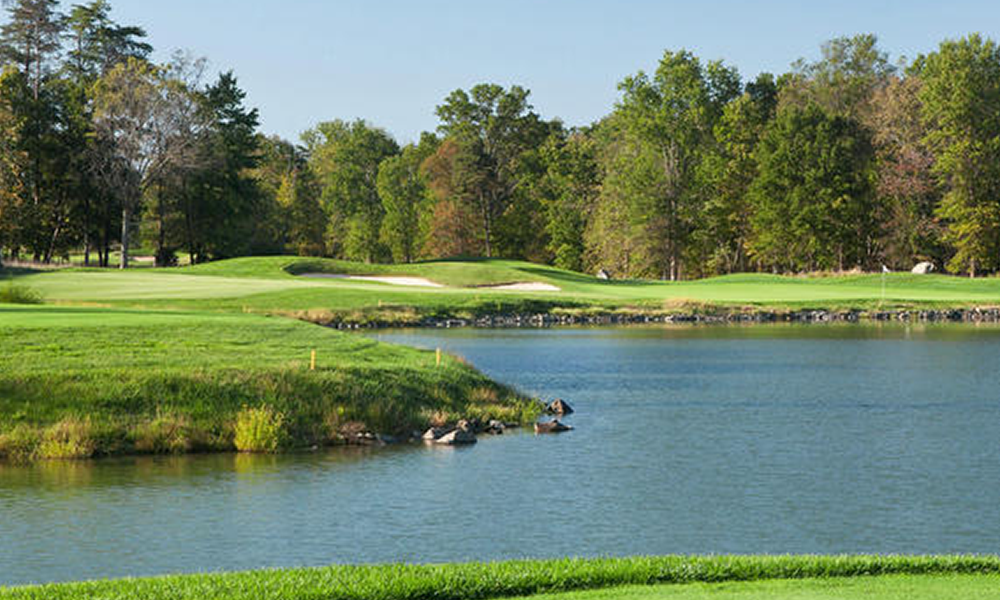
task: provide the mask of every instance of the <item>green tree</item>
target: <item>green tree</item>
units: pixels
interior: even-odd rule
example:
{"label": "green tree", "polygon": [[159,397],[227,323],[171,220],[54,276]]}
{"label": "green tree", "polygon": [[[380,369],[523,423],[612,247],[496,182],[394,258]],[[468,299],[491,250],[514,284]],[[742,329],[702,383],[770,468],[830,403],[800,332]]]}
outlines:
{"label": "green tree", "polygon": [[439,129],[443,136],[453,138],[462,150],[456,155],[452,179],[461,196],[467,198],[478,216],[484,248],[487,257],[493,257],[504,245],[504,239],[497,240],[499,222],[515,202],[523,180],[520,171],[523,153],[540,145],[547,135],[548,127],[533,111],[528,101],[529,91],[516,85],[507,89],[495,84],[479,84],[466,91],[461,89],[453,91],[435,111],[442,122]]}
{"label": "green tree", "polygon": [[566,136],[555,134],[540,148],[540,158],[544,170],[534,187],[544,214],[547,248],[555,265],[561,268],[582,271],[585,267],[585,233],[589,217],[599,193],[600,175],[595,141],[587,132],[579,131]]}
{"label": "green tree", "polygon": [[246,92],[239,87],[237,77],[230,71],[224,73],[200,95],[200,106],[207,120],[197,148],[196,167],[182,204],[185,226],[185,246],[194,262],[244,255],[254,252],[255,230],[258,226],[258,212],[261,194],[250,171],[256,167],[259,159],[259,141],[257,135],[259,117],[257,109],[245,106]]}
{"label": "green tree", "polygon": [[382,238],[391,250],[395,262],[411,263],[415,259],[424,243],[421,216],[427,212],[431,203],[431,196],[421,167],[425,160],[437,150],[438,140],[432,134],[425,134],[419,145],[410,145],[404,148],[401,154],[384,159],[379,167],[377,186],[385,213],[382,225]]}
{"label": "green tree", "polygon": [[380,236],[384,211],[377,187],[378,166],[384,159],[400,152],[397,144],[384,130],[372,127],[360,120],[350,123],[336,120],[320,124],[303,136],[310,153],[310,162],[323,188],[322,196],[324,208],[330,219],[328,230],[328,250],[337,256],[368,262],[380,262],[388,253],[381,242]]}
{"label": "green tree", "polygon": [[727,104],[714,130],[716,142],[713,151],[708,153],[700,167],[699,176],[707,190],[699,226],[694,235],[705,261],[702,271],[707,274],[720,274],[747,270],[749,266],[747,250],[751,233],[751,205],[748,197],[750,187],[757,175],[757,163],[755,152],[761,136],[774,116],[777,102],[777,88],[772,75],[764,74],[748,85],[743,95]]}
{"label": "green tree", "polygon": [[872,148],[854,120],[841,116],[832,116],[814,103],[802,108],[792,105],[783,107],[762,137],[757,152],[760,172],[749,190],[754,211],[752,221],[754,236],[750,249],[760,266],[780,271],[827,269],[843,269],[847,266],[870,266],[874,257],[875,241],[878,236],[878,216],[873,209]]}
{"label": "green tree", "polygon": [[[654,179],[657,184],[635,198],[645,205],[637,211],[646,216],[643,254],[653,261],[652,268],[665,279],[676,280],[682,277],[684,260],[704,194],[696,176],[699,165],[714,141],[712,131],[725,105],[740,93],[741,84],[737,72],[717,61],[705,65],[689,51],[676,52],[666,52],[652,78],[641,72],[624,80],[619,86],[623,96],[616,109],[622,125],[634,144],[645,146],[636,153],[641,163],[635,166],[638,181]],[[630,170],[629,165],[618,162],[612,163]]]}
{"label": "green tree", "polygon": [[917,69],[923,82],[919,97],[922,103],[922,113],[927,132],[925,140],[936,158],[934,170],[946,190],[939,214],[947,223],[947,239],[957,251],[948,266],[953,272],[966,271],[974,278],[979,271],[994,271],[1000,268],[1000,109],[1000,49],[993,40],[974,34],[959,40],[942,42],[938,50],[919,62]]}

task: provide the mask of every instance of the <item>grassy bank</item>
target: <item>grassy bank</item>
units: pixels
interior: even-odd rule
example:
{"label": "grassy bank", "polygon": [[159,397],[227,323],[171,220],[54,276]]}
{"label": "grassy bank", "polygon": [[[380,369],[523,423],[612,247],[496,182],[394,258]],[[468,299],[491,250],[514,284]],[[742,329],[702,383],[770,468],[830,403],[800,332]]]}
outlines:
{"label": "grassy bank", "polygon": [[[341,443],[362,431],[402,435],[436,422],[447,422],[469,416],[522,420],[532,418],[536,404],[495,383],[456,358],[446,356],[439,367],[434,353],[389,345],[292,320],[250,315],[73,307],[0,305],[0,458],[27,460],[35,458],[79,458],[111,454],[181,452],[237,449],[259,451]],[[317,352],[317,370],[310,370],[311,351]]]}
{"label": "grassy bank", "polygon": [[[366,265],[341,261],[287,257],[264,257],[239,259],[170,270],[114,271],[74,270],[18,275],[15,281],[38,290],[49,302],[80,303],[149,308],[193,308],[222,311],[245,311],[291,316],[319,322],[342,320],[361,322],[376,320],[402,323],[415,322],[424,317],[471,317],[495,313],[571,311],[591,312],[636,310],[649,312],[784,311],[807,309],[848,310],[946,308],[1000,305],[1000,278],[971,279],[935,275],[889,274],[884,279],[880,274],[827,277],[787,277],[757,274],[742,274],[689,282],[627,281],[603,281],[591,276],[523,262],[501,260],[439,261],[406,265]],[[443,287],[410,287],[369,281],[304,277],[308,274],[423,277]],[[489,286],[513,283],[544,284],[559,289],[548,291],[496,290]]]}
{"label": "grassy bank", "polygon": [[[526,596],[603,589],[604,594],[568,596],[575,599],[592,598],[671,598],[670,593],[686,591],[679,584],[796,580],[775,583],[763,588],[795,593],[824,588],[824,583],[851,578],[863,588],[869,583],[893,593],[912,588],[932,590],[960,575],[967,590],[995,589],[1000,569],[999,557],[761,556],[679,557],[626,558],[622,559],[520,561],[484,564],[351,566],[305,569],[274,570],[224,574],[178,576],[0,589],[0,600],[63,600],[129,598],[184,600],[188,599],[241,600],[271,599],[294,600],[462,600]],[[617,586],[650,586],[671,583],[671,588],[613,588]],[[715,587],[724,599],[728,587]],[[754,590],[745,585],[735,590]],[[793,597],[816,597],[803,593]]]}

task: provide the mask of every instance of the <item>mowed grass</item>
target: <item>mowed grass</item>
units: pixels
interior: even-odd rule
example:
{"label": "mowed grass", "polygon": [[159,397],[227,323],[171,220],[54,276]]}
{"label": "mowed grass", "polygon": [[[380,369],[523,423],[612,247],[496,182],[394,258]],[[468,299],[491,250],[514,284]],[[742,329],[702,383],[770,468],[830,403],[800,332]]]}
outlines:
{"label": "mowed grass", "polygon": [[[758,274],[745,274],[674,283],[654,281],[603,281],[588,275],[518,261],[498,260],[460,260],[427,262],[408,265],[368,265],[333,260],[286,257],[254,257],[167,270],[118,271],[73,270],[17,275],[14,280],[39,291],[50,302],[158,308],[193,308],[203,310],[260,312],[298,317],[320,322],[333,320],[411,322],[424,317],[460,316],[515,312],[635,310],[669,312],[758,309],[776,310],[815,309],[936,308],[1000,305],[1000,278],[970,279],[938,275],[920,276],[904,273],[826,277],[788,277]],[[311,273],[422,277],[445,286],[440,288],[415,287],[365,281],[303,277]],[[487,286],[535,282],[557,286],[559,291],[493,290]]]}
{"label": "mowed grass", "polygon": [[610,559],[568,559],[439,565],[338,566],[323,568],[270,570],[224,574],[194,575],[50,585],[0,589],[0,600],[77,600],[86,599],[203,600],[464,600],[512,597],[540,597],[552,600],[686,598],[917,598],[995,598],[1000,570],[1000,557],[748,556],[688,557],[670,556]]}
{"label": "mowed grass", "polygon": [[[240,411],[261,409],[248,415],[264,418],[264,426],[277,426],[278,447],[298,447],[339,443],[347,434],[364,430],[389,434],[406,434],[434,422],[470,416],[525,420],[534,415],[535,404],[489,379],[457,359],[446,355],[439,366],[435,353],[386,344],[289,319],[251,315],[48,306],[0,306],[0,458],[23,460],[35,458],[78,458],[117,453],[234,450]],[[310,370],[311,352],[317,351],[316,371]]]}
{"label": "mowed grass", "polygon": [[650,586],[630,586],[580,592],[534,595],[527,598],[534,600],[793,600],[994,600],[1000,597],[1000,575],[892,575],[890,576],[829,579],[783,580],[725,583],[704,583]]}

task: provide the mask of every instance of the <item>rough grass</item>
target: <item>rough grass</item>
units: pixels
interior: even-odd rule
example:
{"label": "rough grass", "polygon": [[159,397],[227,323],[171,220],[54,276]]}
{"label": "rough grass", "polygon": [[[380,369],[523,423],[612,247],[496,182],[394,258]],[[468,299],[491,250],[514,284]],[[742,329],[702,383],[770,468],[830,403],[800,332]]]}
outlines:
{"label": "rough grass", "polygon": [[[23,460],[34,458],[83,458],[99,455],[142,452],[156,453],[238,449],[261,451],[345,442],[345,433],[365,431],[404,435],[429,424],[428,414],[439,412],[451,421],[474,413],[530,420],[537,414],[537,404],[494,382],[461,361],[448,356],[437,367],[435,353],[386,344],[292,320],[259,316],[171,311],[151,312],[93,308],[0,306],[0,459]],[[310,353],[317,351],[317,370],[310,370]],[[240,412],[250,416],[241,429]]]}
{"label": "rough grass", "polygon": [[[286,257],[253,257],[167,270],[115,271],[73,270],[17,275],[16,280],[39,290],[49,301],[154,308],[188,308],[280,314],[321,322],[337,320],[412,323],[426,317],[468,317],[491,313],[570,311],[628,311],[668,312],[728,310],[862,309],[937,308],[1000,305],[1000,278],[970,279],[937,275],[887,274],[883,298],[882,275],[855,274],[838,276],[786,277],[762,274],[741,274],[689,282],[629,281],[604,281],[582,274],[524,262],[504,260],[450,260],[401,265],[368,265],[335,260]],[[421,288],[352,280],[303,278],[302,273],[396,275],[427,278],[447,287]],[[560,287],[558,292],[491,290],[484,286],[516,282],[542,282]]]}
{"label": "rough grass", "polygon": [[[1000,567],[999,557],[815,556],[738,556],[692,557],[670,556],[614,559],[570,559],[441,565],[338,566],[325,568],[271,570],[224,574],[177,576],[0,589],[0,600],[161,599],[265,600],[465,600],[525,596],[640,585],[742,582],[773,580],[806,580],[796,583],[782,582],[777,587],[786,591],[814,588],[816,579],[861,578],[892,575],[929,576],[975,575],[976,588],[996,583]],[[643,590],[609,590],[602,598],[616,598],[618,593],[653,592],[654,588]],[[639,598],[658,597],[648,594]]]}

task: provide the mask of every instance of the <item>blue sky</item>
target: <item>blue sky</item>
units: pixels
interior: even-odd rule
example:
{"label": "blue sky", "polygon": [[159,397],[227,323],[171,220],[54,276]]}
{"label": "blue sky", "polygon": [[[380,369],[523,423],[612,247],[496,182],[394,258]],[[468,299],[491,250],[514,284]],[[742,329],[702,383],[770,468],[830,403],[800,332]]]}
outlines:
{"label": "blue sky", "polygon": [[433,109],[451,90],[481,82],[517,83],[531,89],[534,108],[546,118],[560,117],[569,125],[585,125],[608,113],[618,97],[616,85],[626,74],[653,69],[665,49],[687,48],[704,59],[725,59],[749,79],[761,71],[784,72],[797,57],[817,58],[821,42],[839,35],[874,32],[894,59],[933,50],[939,41],[977,31],[994,38],[1000,25],[1000,3],[993,1],[843,0],[833,3],[780,0],[749,1],[557,0],[495,0],[489,3],[472,0],[373,1],[339,0],[111,0],[118,22],[145,26],[162,59],[178,48],[209,58],[214,71],[234,69],[252,104],[261,110],[262,130],[296,140],[303,130],[322,120],[363,118],[407,142],[438,125]]}

